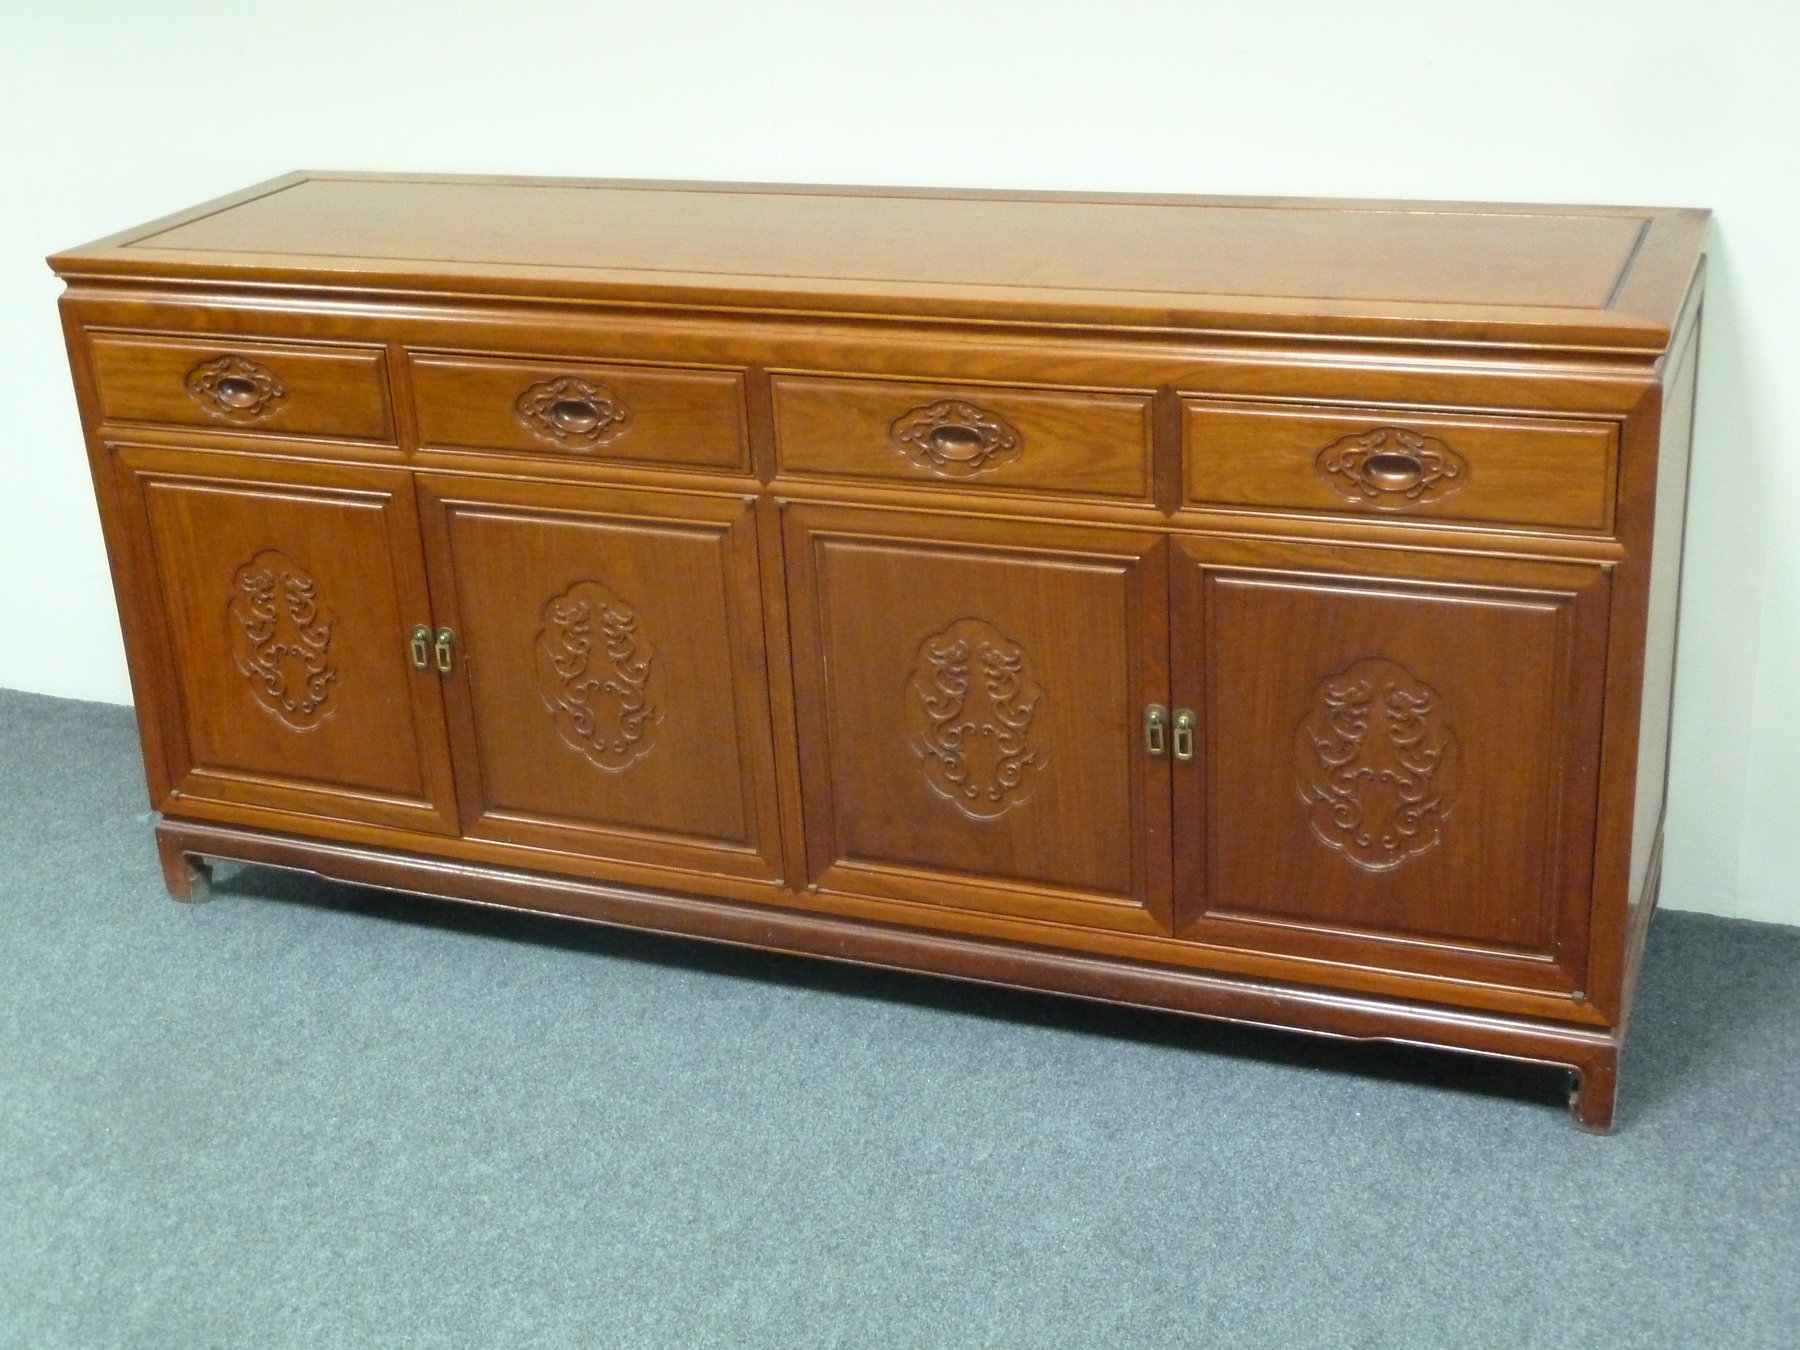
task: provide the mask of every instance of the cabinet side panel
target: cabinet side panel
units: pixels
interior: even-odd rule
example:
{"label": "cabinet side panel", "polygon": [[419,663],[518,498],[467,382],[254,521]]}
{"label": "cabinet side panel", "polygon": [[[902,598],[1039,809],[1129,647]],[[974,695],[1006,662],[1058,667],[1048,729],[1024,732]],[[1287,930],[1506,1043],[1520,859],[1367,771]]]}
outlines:
{"label": "cabinet side panel", "polygon": [[1638,757],[1630,859],[1630,902],[1634,911],[1648,898],[1645,892],[1663,823],[1673,699],[1677,617],[1701,328],[1697,320],[1672,367],[1664,395],[1658,466]]}
{"label": "cabinet side panel", "polygon": [[59,299],[59,311],[77,401],[125,651],[143,760],[148,799],[152,806],[166,797],[172,785],[175,765],[186,762],[187,752],[174,706],[175,695],[165,663],[153,658],[167,643],[158,628],[156,606],[150,595],[153,569],[142,562],[147,545],[131,495],[118,478],[113,453],[97,430],[101,420],[99,387],[92,367],[92,355],[79,307],[70,293]]}

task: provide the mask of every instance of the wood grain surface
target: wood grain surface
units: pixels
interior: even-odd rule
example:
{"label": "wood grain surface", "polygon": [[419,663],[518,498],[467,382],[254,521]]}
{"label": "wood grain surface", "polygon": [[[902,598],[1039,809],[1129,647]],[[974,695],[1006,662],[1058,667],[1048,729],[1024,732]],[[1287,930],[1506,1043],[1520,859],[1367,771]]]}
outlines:
{"label": "wood grain surface", "polygon": [[585,295],[699,304],[960,316],[984,312],[1041,321],[1465,336],[1481,341],[1560,340],[1643,349],[1661,346],[1683,289],[1676,261],[1693,253],[1705,213],[1675,210],[892,189],[325,174],[301,174],[54,258],[63,275],[288,277],[330,283],[355,270],[361,283],[539,295]]}
{"label": "wood grain surface", "polygon": [[212,856],[272,863],[438,895],[1330,1034],[1393,1038],[1565,1064],[1578,1074],[1577,1120],[1605,1129],[1660,857],[1676,597],[1701,298],[1701,211],[297,174],[52,258],[135,692],[163,870],[172,894],[199,899]]}

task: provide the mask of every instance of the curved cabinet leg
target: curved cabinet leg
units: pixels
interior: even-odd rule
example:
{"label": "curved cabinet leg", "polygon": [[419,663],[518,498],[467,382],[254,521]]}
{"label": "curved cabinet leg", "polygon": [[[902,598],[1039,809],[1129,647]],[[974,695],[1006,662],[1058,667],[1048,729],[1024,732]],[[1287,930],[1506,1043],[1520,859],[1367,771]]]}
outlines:
{"label": "curved cabinet leg", "polygon": [[1571,1093],[1570,1104],[1572,1115],[1580,1128],[1597,1133],[1609,1133],[1613,1126],[1619,1055],[1618,1047],[1611,1047],[1576,1068],[1576,1083]]}
{"label": "curved cabinet leg", "polygon": [[158,851],[166,886],[172,898],[185,903],[197,903],[206,900],[210,893],[211,867],[201,856],[186,851],[181,842],[159,828],[156,836]]}

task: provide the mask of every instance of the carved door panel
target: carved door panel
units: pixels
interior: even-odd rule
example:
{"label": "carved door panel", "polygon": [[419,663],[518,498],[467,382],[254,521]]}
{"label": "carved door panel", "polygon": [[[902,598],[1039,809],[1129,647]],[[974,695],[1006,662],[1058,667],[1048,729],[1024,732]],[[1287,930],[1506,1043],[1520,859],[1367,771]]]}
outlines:
{"label": "carved door panel", "polygon": [[1569,995],[1583,989],[1594,834],[1608,574],[1601,566],[1277,543],[1181,540],[1174,578],[1174,701],[1197,714],[1199,753],[1176,771],[1176,917],[1182,937],[1230,947]]}
{"label": "carved door panel", "polygon": [[457,665],[447,685],[466,835],[617,861],[762,880],[780,878],[774,760],[752,506],[743,499],[423,475],[420,488],[433,598],[441,621],[456,633]]}
{"label": "carved door panel", "polygon": [[1142,725],[1147,704],[1166,702],[1167,621],[1166,545],[1151,534],[794,504],[787,509],[787,554],[810,880],[823,891],[1017,915],[1090,927],[1166,933],[1168,880],[1168,759],[1148,755]]}
{"label": "carved door panel", "polygon": [[228,803],[450,834],[457,822],[438,678],[412,666],[409,630],[430,620],[410,475],[387,468],[278,461],[244,456],[128,446],[114,451],[134,586],[150,617],[132,636],[160,734],[160,754],[151,753],[152,794],[161,810],[219,815],[203,803]]}

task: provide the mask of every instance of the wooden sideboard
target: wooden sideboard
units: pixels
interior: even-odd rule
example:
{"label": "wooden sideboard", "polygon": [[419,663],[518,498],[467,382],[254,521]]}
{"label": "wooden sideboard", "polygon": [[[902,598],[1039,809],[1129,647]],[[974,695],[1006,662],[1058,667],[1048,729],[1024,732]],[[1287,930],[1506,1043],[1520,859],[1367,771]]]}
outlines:
{"label": "wooden sideboard", "polygon": [[1620,1044],[1657,884],[1705,213],[1698,211],[305,174],[290,176],[52,258],[128,652],[159,844],[171,892],[193,898],[215,857],[614,924],[1312,1032],[1434,1045],[1571,1067],[1579,1122],[1610,1125]]}

